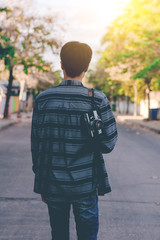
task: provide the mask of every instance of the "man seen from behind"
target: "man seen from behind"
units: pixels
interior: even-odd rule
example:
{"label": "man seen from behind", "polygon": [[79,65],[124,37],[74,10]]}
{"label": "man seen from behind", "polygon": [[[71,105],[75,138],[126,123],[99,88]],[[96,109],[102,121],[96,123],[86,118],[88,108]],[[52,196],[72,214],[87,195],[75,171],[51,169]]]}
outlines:
{"label": "man seen from behind", "polygon": [[87,44],[78,42],[68,42],[62,47],[60,55],[61,59],[61,66],[64,76],[64,80],[57,86],[44,91],[37,96],[34,104],[34,108],[32,120],[31,141],[31,146],[33,167],[32,168],[35,175],[34,190],[35,193],[41,194],[42,200],[47,203],[50,221],[52,240],[69,240],[69,223],[70,209],[72,204],[76,225],[77,236],[78,240],[97,240],[98,229],[99,225],[98,212],[98,195],[103,195],[111,191],[102,153],[108,153],[112,151],[115,145],[117,138],[117,133],[116,122],[105,94],[98,90],[89,89],[82,84],[82,80],[88,69],[92,54],[92,50]]}

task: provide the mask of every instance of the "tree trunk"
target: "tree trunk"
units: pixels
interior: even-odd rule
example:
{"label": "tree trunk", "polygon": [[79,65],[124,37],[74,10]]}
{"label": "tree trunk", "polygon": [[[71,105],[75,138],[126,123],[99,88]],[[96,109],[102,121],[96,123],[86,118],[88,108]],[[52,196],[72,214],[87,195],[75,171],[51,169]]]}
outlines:
{"label": "tree trunk", "polygon": [[4,114],[4,119],[7,119],[8,117],[9,103],[10,98],[12,89],[13,75],[13,66],[11,66],[9,72],[9,81],[7,89],[6,101],[5,105]]}
{"label": "tree trunk", "polygon": [[28,113],[28,111],[31,112],[33,108],[33,91],[34,90],[30,89],[30,94],[28,100],[27,111]]}
{"label": "tree trunk", "polygon": [[127,103],[126,108],[126,113],[128,116],[129,112],[129,101],[130,99],[127,95],[126,97],[126,105]]}
{"label": "tree trunk", "polygon": [[148,120],[151,120],[150,107],[150,89],[148,83],[147,86],[146,91],[147,95],[148,109]]}
{"label": "tree trunk", "polygon": [[138,97],[137,84],[136,79],[133,83],[134,87],[134,95],[135,93],[134,100],[134,116],[137,116],[137,109],[138,101]]}
{"label": "tree trunk", "polygon": [[120,113],[121,113],[120,108],[120,100],[118,96],[117,105],[117,112]]}

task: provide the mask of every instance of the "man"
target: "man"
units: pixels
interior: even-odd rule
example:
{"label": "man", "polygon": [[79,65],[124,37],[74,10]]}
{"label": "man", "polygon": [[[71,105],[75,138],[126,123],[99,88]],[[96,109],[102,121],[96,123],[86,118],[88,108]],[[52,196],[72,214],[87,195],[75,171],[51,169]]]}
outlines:
{"label": "man", "polygon": [[[61,59],[61,65],[65,79],[57,86],[40,93],[36,98],[33,112],[31,138],[31,146],[33,165],[33,171],[35,175],[34,192],[41,194],[43,202],[47,202],[50,219],[50,223],[52,231],[52,240],[69,240],[69,217],[71,204],[72,204],[76,225],[78,240],[96,240],[98,232],[98,195],[103,195],[111,191],[102,153],[108,153],[112,151],[115,145],[117,137],[117,132],[115,120],[108,101],[106,97],[102,92],[97,90],[91,91],[82,84],[82,80],[89,66],[92,55],[92,49],[86,44],[78,42],[68,42],[62,47],[60,55]],[[103,127],[96,132],[90,135],[92,129],[90,123],[86,123],[84,119],[87,114],[92,114],[93,110],[93,104],[95,104],[98,117],[98,124],[102,119],[103,124],[98,125]]]}

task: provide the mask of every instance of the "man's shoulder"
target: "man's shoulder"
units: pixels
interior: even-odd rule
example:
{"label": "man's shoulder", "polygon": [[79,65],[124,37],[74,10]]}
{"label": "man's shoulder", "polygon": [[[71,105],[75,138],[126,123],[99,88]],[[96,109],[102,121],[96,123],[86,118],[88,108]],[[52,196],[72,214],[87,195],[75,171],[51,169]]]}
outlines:
{"label": "man's shoulder", "polygon": [[51,94],[53,94],[54,91],[55,93],[55,89],[59,86],[55,86],[51,88],[50,88],[46,90],[45,90],[37,95],[36,98],[37,101],[44,97],[46,97]]}
{"label": "man's shoulder", "polygon": [[95,89],[94,88],[94,93],[95,97],[99,98],[103,100],[105,97],[106,99],[106,96],[102,91]]}
{"label": "man's shoulder", "polygon": [[[65,86],[64,85],[62,89],[61,86],[57,85],[58,86],[55,86],[49,89],[45,90],[37,95],[36,100],[36,101],[40,101],[39,100],[47,98],[47,97],[52,95],[53,94],[57,93],[58,95],[58,93],[61,94],[59,93],[67,94],[66,91],[64,91]],[[88,91],[90,89],[84,86],[81,89],[77,87],[76,91],[75,90],[75,86],[74,89],[75,93],[76,92],[76,95],[80,95],[78,94],[85,96],[89,96]],[[96,99],[101,101],[102,100],[107,96],[102,92],[100,90],[94,89],[94,96]],[[71,92],[70,93],[70,97],[73,93],[74,96],[73,88]],[[68,86],[65,87],[68,89]]]}

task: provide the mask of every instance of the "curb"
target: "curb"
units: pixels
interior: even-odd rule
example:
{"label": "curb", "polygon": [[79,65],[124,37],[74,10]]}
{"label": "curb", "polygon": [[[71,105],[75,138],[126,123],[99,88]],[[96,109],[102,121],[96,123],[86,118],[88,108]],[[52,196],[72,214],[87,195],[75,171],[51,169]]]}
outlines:
{"label": "curb", "polygon": [[23,115],[25,114],[21,114],[21,117],[20,118],[16,118],[17,112],[16,115],[15,113],[13,118],[13,116],[9,119],[6,119],[6,123],[5,124],[5,119],[0,119],[0,131],[8,128],[18,123],[20,123],[27,120],[27,121],[30,120],[31,122],[32,118],[32,112],[28,114]]}
{"label": "curb", "polygon": [[7,124],[2,125],[4,126],[0,126],[0,131],[1,131],[10,127],[18,123],[20,123],[20,121],[14,121]]}
{"label": "curb", "polygon": [[153,128],[148,126],[142,125],[144,124],[138,123],[139,124],[132,123],[135,127],[136,125],[140,127],[141,128],[146,129],[150,131],[154,132],[158,134],[160,134],[160,130],[158,129]]}
{"label": "curb", "polygon": [[128,120],[124,120],[122,121],[118,119],[116,120],[118,124],[119,123],[132,126],[136,127],[140,127],[140,128],[148,130],[155,133],[160,134],[160,129],[156,129],[145,125],[141,123],[135,122]]}

